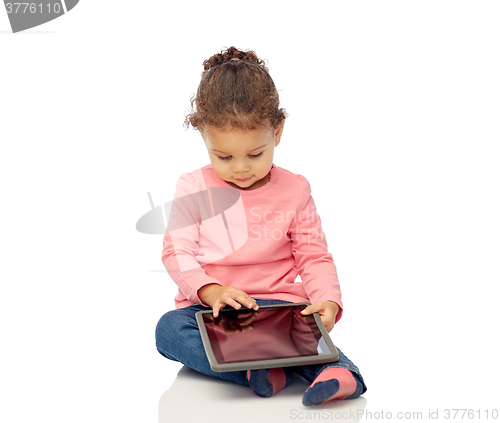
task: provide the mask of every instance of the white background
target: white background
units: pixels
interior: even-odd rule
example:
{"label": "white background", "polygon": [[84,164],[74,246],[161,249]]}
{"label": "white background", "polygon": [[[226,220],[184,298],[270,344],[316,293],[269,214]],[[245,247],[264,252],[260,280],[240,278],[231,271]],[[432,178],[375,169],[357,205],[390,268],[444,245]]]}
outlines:
{"label": "white background", "polygon": [[178,176],[209,163],[199,133],[182,125],[199,80],[203,61],[227,46],[254,50],[267,64],[289,116],[274,163],[309,179],[343,289],[345,312],[331,337],[360,368],[367,384],[367,408],[373,411],[425,411],[432,408],[498,409],[498,342],[499,227],[500,5],[495,1],[354,1],[350,2],[228,1],[82,1],[64,17],[21,33],[12,34],[6,14],[0,6],[0,33],[1,319],[1,421],[156,422],[159,398],[172,383],[180,366],[157,354],[153,332],[159,318],[172,307],[176,288],[161,264],[161,236],[137,233],[134,223],[150,209],[147,191],[157,204],[170,200]]}

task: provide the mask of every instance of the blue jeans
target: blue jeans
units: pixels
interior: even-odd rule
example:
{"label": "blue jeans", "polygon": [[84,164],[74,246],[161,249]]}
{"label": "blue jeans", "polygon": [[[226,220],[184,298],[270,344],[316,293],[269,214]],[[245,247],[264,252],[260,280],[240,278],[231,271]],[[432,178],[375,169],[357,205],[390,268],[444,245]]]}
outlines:
{"label": "blue jeans", "polygon": [[[211,368],[205,352],[195,317],[196,312],[208,309],[201,305],[194,305],[170,311],[161,317],[156,328],[156,346],[160,354],[171,360],[180,362],[192,369],[209,376],[232,381],[240,385],[249,386],[246,371],[223,372],[214,372]],[[356,379],[360,381],[363,387],[362,393],[366,392],[366,386],[358,368],[344,355],[336,345],[340,357],[337,362],[290,367],[286,368],[296,373],[311,383],[324,368],[331,367],[341,367],[350,370]],[[286,301],[267,299],[256,299],[258,306],[287,303]]]}

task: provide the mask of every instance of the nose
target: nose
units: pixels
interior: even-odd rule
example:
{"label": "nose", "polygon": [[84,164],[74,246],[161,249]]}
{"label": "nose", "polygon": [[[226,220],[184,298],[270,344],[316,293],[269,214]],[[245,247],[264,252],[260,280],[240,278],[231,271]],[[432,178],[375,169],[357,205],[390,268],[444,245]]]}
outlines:
{"label": "nose", "polygon": [[243,159],[244,160],[237,160],[233,161],[233,165],[232,170],[233,172],[238,174],[242,173],[246,173],[249,172],[250,168],[250,166],[248,162],[247,161]]}

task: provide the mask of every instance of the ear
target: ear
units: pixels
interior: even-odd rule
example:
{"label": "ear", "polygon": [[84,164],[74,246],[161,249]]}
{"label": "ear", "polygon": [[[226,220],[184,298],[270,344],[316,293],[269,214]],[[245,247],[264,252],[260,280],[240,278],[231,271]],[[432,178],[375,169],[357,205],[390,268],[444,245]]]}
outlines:
{"label": "ear", "polygon": [[275,147],[279,145],[283,131],[284,127],[284,122],[276,129],[275,129],[274,133]]}

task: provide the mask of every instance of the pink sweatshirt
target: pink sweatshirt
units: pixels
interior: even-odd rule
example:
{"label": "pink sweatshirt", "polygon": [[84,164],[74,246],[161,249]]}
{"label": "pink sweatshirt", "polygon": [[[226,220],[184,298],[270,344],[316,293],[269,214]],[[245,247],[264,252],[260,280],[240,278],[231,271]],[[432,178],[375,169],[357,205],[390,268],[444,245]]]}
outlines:
{"label": "pink sweatshirt", "polygon": [[[196,303],[203,304],[196,292],[206,284],[214,283],[233,286],[245,292],[253,298],[267,298],[295,302],[316,302],[328,300],[336,302],[340,307],[336,320],[340,319],[342,311],[341,293],[335,265],[327,247],[326,241],[311,193],[310,186],[306,178],[273,165],[268,183],[254,190],[246,191],[233,188],[217,175],[210,164],[200,169],[182,175],[177,184],[175,197],[163,242],[162,260],[169,274],[179,288],[175,300],[176,308],[182,308]],[[295,282],[298,274],[302,281]]]}

